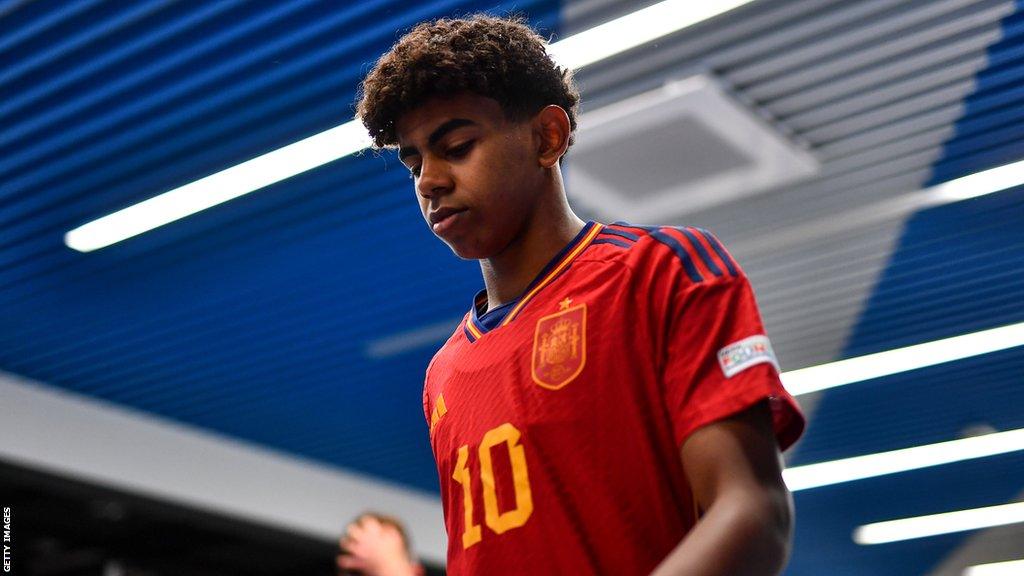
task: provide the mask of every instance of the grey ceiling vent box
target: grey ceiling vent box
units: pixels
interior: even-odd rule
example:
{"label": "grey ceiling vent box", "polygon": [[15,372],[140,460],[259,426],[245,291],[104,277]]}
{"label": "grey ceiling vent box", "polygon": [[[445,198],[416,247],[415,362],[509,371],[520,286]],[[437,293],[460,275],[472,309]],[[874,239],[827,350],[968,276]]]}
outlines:
{"label": "grey ceiling vent box", "polygon": [[587,113],[580,118],[577,141],[566,160],[567,187],[572,199],[599,216],[642,223],[664,222],[687,213],[746,198],[774,188],[808,178],[820,169],[816,158],[736,98],[710,74],[700,74],[666,84],[660,88]]}

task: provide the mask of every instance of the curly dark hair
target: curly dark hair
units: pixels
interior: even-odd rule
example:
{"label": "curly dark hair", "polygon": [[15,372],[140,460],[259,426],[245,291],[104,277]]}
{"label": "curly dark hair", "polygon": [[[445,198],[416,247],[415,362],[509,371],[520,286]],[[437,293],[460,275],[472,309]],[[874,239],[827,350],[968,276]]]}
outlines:
{"label": "curly dark hair", "polygon": [[570,69],[557,66],[545,50],[546,41],[518,17],[502,18],[478,14],[466,18],[444,19],[418,24],[381,57],[362,83],[356,111],[378,148],[397,147],[396,123],[402,115],[418,107],[433,97],[453,96],[461,92],[469,92],[496,100],[510,121],[525,120],[551,104],[560,106],[568,113],[572,133],[576,131],[579,94]]}

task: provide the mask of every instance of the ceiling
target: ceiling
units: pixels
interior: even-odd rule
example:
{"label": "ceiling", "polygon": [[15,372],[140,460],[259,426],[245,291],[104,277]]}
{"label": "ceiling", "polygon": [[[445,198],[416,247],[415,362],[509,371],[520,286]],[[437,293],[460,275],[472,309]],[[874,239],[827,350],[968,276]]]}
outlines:
{"label": "ceiling", "polygon": [[[405,172],[391,154],[350,156],[109,248],[82,255],[63,246],[63,233],[89,220],[347,121],[360,77],[402,30],[426,17],[517,9],[549,35],[564,37],[649,3],[595,0],[511,2],[148,2],[52,1],[0,2],[0,369],[47,386],[427,494],[438,491],[419,396],[423,371],[434,350],[464,313],[481,282],[475,263],[457,261],[423,226]],[[743,264],[755,285],[769,332],[786,370],[1024,320],[1024,189],[941,206],[917,191],[962,175],[1024,158],[1024,15],[1020,1],[760,0],[746,7],[579,71],[585,114],[701,70],[819,160],[819,173],[798,183],[691,213],[682,221],[716,231]],[[959,574],[956,564],[997,550],[963,534],[869,547],[854,545],[849,532],[867,522],[1009,502],[1023,491],[1024,460],[1019,453],[797,493],[798,528],[789,575]],[[812,420],[789,462],[802,464],[957,438],[973,430],[1024,428],[1024,351],[1016,349],[802,397]]]}

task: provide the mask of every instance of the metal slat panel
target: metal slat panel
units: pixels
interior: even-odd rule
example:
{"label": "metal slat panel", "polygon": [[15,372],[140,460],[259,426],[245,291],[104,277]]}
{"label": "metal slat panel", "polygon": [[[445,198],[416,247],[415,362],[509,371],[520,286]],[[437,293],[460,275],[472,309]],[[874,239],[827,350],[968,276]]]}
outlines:
{"label": "metal slat panel", "polygon": [[855,162],[862,156],[869,157],[877,150],[890,147],[894,150],[901,151],[907,151],[924,149],[933,144],[938,145],[952,137],[954,133],[954,127],[947,124],[933,129],[889,140],[874,147],[855,152],[845,152],[841,150],[821,148],[816,151],[817,155],[822,161],[827,162],[826,168],[839,161]]}
{"label": "metal slat panel", "polygon": [[949,125],[963,114],[964,108],[963,103],[955,103],[935,110],[870,130],[832,141],[815,142],[817,152],[833,157],[843,154],[854,153],[900,138]]}
{"label": "metal slat panel", "polygon": [[978,33],[971,33],[935,46],[928,46],[920,51],[897,58],[880,62],[873,66],[831,78],[826,82],[793,90],[785,81],[764,83],[751,86],[745,92],[767,108],[782,116],[789,116],[825,103],[854,94],[866,87],[873,86],[910,76],[932,68],[943,67],[964,58],[983,64],[988,61],[983,49],[1002,38],[998,27],[991,27]]}
{"label": "metal slat panel", "polygon": [[[739,10],[741,15],[730,15],[723,17],[723,24],[690,30],[676,38],[671,36],[658,42],[656,47],[640,47],[610,61],[586,67],[576,75],[588,96],[582,104],[587,107],[594,105],[598,106],[623,97],[645,91],[660,83],[665,75],[677,75],[685,73],[697,63],[707,67],[716,62],[707,58],[714,58],[723,50],[744,49],[743,54],[757,54],[759,47],[750,47],[749,43],[760,38],[781,26],[804,19],[811,14],[829,11],[829,7],[841,3],[837,0],[802,0],[794,2],[755,3]],[[776,42],[783,41],[784,36],[774,36]],[[622,12],[628,11],[628,7],[620,5]],[[890,4],[893,0],[878,0]],[[576,25],[569,23],[569,30]]]}
{"label": "metal slat panel", "polygon": [[[849,223],[853,228],[891,217],[879,204],[902,197],[909,191],[915,189],[932,172],[928,168],[866,182],[862,186],[848,189],[832,195],[826,200],[821,197],[821,189],[829,190],[827,186],[782,191],[785,195],[784,199],[775,198],[774,202],[762,198],[747,204],[747,210],[723,210],[694,214],[686,220],[710,229],[731,242],[730,248],[760,258],[778,255],[785,257],[793,250],[806,244],[809,239],[817,239],[846,230],[842,225]],[[851,211],[864,206],[871,206],[871,218],[858,214],[850,215]],[[763,227],[771,223],[772,234],[750,232]],[[800,211],[786,210],[785,205],[801,204],[805,209]],[[905,214],[904,210],[898,210],[900,216]]]}
{"label": "metal slat panel", "polygon": [[883,126],[887,126],[895,121],[952,105],[957,106],[974,91],[975,84],[973,79],[968,79],[913,97],[906,98],[894,103],[854,115],[801,133],[802,136],[813,142],[831,142]]}
{"label": "metal slat panel", "polygon": [[[182,266],[181,260],[188,258],[179,251],[205,246],[215,251],[211,257],[189,267],[192,274],[213,269],[244,256],[258,255],[263,251],[301,238],[329,227],[345,217],[344,206],[363,210],[365,215],[371,215],[382,206],[395,206],[396,196],[379,193],[372,188],[354,188],[339,196],[328,194],[337,183],[329,181],[330,172],[312,173],[313,182],[304,191],[309,194],[251,195],[237,201],[234,206],[223,206],[206,211],[186,223],[179,222],[157,230],[138,240],[89,257],[65,249],[50,253],[47,258],[29,259],[14,267],[0,271],[0,290],[7,290],[14,303],[23,304],[16,296],[45,295],[48,287],[58,289],[61,284],[78,281],[92,274],[103,274],[113,282],[126,280],[164,266]],[[375,167],[365,163],[348,173],[366,186],[386,186],[404,178],[404,174],[372,172]],[[123,260],[141,257],[146,263],[122,270]],[[250,221],[254,223],[242,228],[229,224]],[[162,252],[167,243],[162,236],[176,240]],[[39,283],[44,276],[53,284]],[[44,240],[39,240],[41,250],[45,249]],[[351,166],[351,161],[345,161],[344,167]]]}
{"label": "metal slat panel", "polygon": [[976,135],[966,137],[968,133],[958,130],[958,139],[945,147],[945,160],[955,159],[1006,144],[1015,144],[1020,142],[1020,135],[1024,121],[1024,110],[1010,110],[1002,114],[992,114],[982,126]]}
{"label": "metal slat panel", "polygon": [[815,181],[805,187],[793,187],[801,191],[802,196],[811,192],[817,195],[821,195],[821,191],[826,190],[831,192],[828,197],[840,196],[849,190],[886,178],[908,173],[929,166],[930,153],[926,152],[891,159],[853,172],[843,173],[836,176]]}
{"label": "metal slat panel", "polygon": [[[187,69],[188,64],[224,43],[259,33],[261,27],[271,25],[279,18],[284,17],[302,5],[283,5],[244,26],[232,29],[184,52],[179,52],[123,77],[99,90],[92,91],[47,113],[14,123],[0,138],[0,145],[6,145],[20,138],[25,138],[74,114],[89,112],[85,117],[79,116],[80,125],[71,130],[66,129],[39,144],[39,149],[56,148],[67,149],[77,143],[103,134],[104,129],[117,135],[126,125],[140,133],[160,130],[151,124],[179,122],[221,104],[233,97],[237,100],[275,81],[284,85],[310,67],[359,47],[361,38],[356,37],[332,44],[329,50],[309,52],[246,83],[233,82],[206,98],[196,99],[191,106],[172,115],[153,115],[164,104],[189,96],[211,84],[247,69],[252,73],[265,67],[264,62],[277,53],[310,41],[310,34],[330,34],[332,27],[343,28],[350,18],[367,17],[375,5],[367,2],[359,12],[342,12],[334,17],[321,19],[314,30],[302,30],[262,45],[256,50],[239,49],[237,55],[217,65],[186,74],[186,79],[175,81],[172,74],[175,69]],[[120,105],[111,98],[124,94],[129,88],[146,86],[145,96]],[[31,185],[33,181],[22,175],[11,185],[12,189]],[[145,81],[163,78],[167,89],[159,89]],[[381,34],[388,34],[387,28],[377,28]],[[49,168],[41,165],[35,172]]]}
{"label": "metal slat panel", "polygon": [[1011,163],[1021,159],[1019,142],[1024,138],[1024,129],[1018,126],[1007,138],[982,151],[954,158],[947,158],[937,163],[933,168],[933,181],[942,182],[957,178],[961,176]]}
{"label": "metal slat panel", "polygon": [[953,128],[948,127],[928,131],[897,140],[889,141],[872,148],[868,148],[855,154],[844,155],[823,165],[816,179],[806,183],[795,185],[790,190],[816,191],[819,195],[839,177],[867,171],[881,165],[888,165],[897,160],[910,170],[916,170],[925,159],[938,159],[943,153],[941,145],[944,140],[953,134]]}
{"label": "metal slat panel", "polygon": [[[154,260],[163,265],[176,266],[183,257],[175,247],[191,248],[193,242],[216,249],[213,259],[221,258],[226,248],[257,253],[275,242],[289,241],[315,231],[322,225],[318,217],[338,217],[341,201],[348,201],[353,208],[363,208],[372,213],[367,199],[389,202],[389,195],[372,194],[364,189],[357,189],[338,197],[328,194],[332,184],[323,180],[319,173],[312,173],[313,181],[307,189],[310,195],[284,194],[272,195],[274,188],[269,189],[265,195],[250,195],[231,206],[215,207],[188,221],[173,224],[99,254],[86,257],[66,249],[51,252],[47,257],[21,261],[18,266],[33,266],[16,271],[12,268],[0,272],[5,288],[24,294],[18,287],[19,281],[36,280],[35,274],[57,275],[57,282],[75,280],[74,273],[113,273],[116,280],[121,275],[118,271],[124,260],[142,258],[144,263],[125,269],[124,275],[145,273],[154,268]],[[251,223],[240,229],[229,224],[245,222],[251,218]],[[45,250],[45,239],[34,239],[40,250]],[[273,233],[277,226],[285,226],[286,232]],[[216,231],[214,242],[206,235],[209,231]],[[379,176],[394,181],[396,174]],[[379,180],[370,178],[364,181],[369,185]],[[303,183],[305,175],[293,179]],[[321,212],[315,212],[317,205],[325,209]],[[290,206],[279,206],[290,200]],[[247,235],[255,240],[244,241]],[[154,258],[159,253],[163,258]],[[26,289],[38,288],[31,285]]]}
{"label": "metal slat panel", "polygon": [[[167,22],[159,29],[121,42],[112,50],[99,53],[96,57],[63,70],[58,74],[48,75],[42,80],[34,84],[23,83],[19,84],[19,90],[0,103],[0,123],[10,115],[17,114],[30,105],[39,106],[48,97],[61,90],[79,83],[109,68],[138,53],[168,40],[208,19],[237,6],[241,0],[212,3],[196,11],[186,12]],[[59,105],[58,101],[52,105]]]}
{"label": "metal slat panel", "polygon": [[[926,28],[914,34],[906,34],[881,43],[852,52],[844,56],[826,60],[816,65],[809,66],[760,84],[756,89],[751,85],[750,95],[761,94],[765,97],[792,93],[873,65],[899,59],[908,53],[932,47],[936,43],[943,42],[960,34],[968,33],[987,36],[996,42],[1001,36],[998,14],[1004,9],[994,9],[982,19],[977,17],[955,21],[935,28]],[[981,20],[982,24],[976,24],[976,20]]]}
{"label": "metal slat panel", "polygon": [[[873,43],[878,40],[904,34],[920,27],[931,19],[944,18],[955,19],[963,14],[977,15],[979,11],[975,0],[944,0],[915,4],[905,3],[899,6],[899,11],[889,11],[878,15],[872,19],[861,19],[854,25],[831,31],[807,43],[789,42],[786,50],[781,53],[763,58],[743,66],[726,68],[725,72],[728,79],[736,85],[744,86],[769,78],[776,77],[782,73],[807,66]],[[993,21],[1013,12],[1013,2],[998,0],[999,6],[993,10]],[[971,12],[963,12],[964,7],[971,7]],[[984,18],[979,18],[978,22],[984,22]],[[771,51],[762,54],[776,54]]]}
{"label": "metal slat panel", "polygon": [[905,3],[895,0],[869,0],[858,2],[846,2],[828,10],[821,10],[813,12],[811,17],[797,20],[790,25],[767,30],[767,34],[752,38],[709,55],[707,62],[716,69],[730,69],[735,70],[748,66],[749,62],[761,61],[767,55],[776,53],[817,37],[849,27],[864,19],[900,6]]}
{"label": "metal slat panel", "polygon": [[944,127],[891,141],[858,153],[840,156],[824,165],[822,174],[838,174],[873,165],[895,157],[902,156],[912,153],[933,151],[939,157],[941,150],[941,146],[953,133],[953,127]]}
{"label": "metal slat panel", "polygon": [[59,59],[68,53],[80,50],[92,43],[102,39],[155,14],[168,7],[168,3],[161,1],[140,2],[137,6],[129,6],[127,10],[113,13],[106,19],[101,21],[93,20],[90,25],[79,30],[74,34],[63,37],[57,42],[47,45],[46,49],[34,52],[30,57],[18,59],[14,65],[0,69],[0,84],[16,84],[24,76]]}
{"label": "metal slat panel", "polygon": [[[773,292],[773,300],[768,300],[767,309],[774,315],[783,319],[779,321],[778,328],[784,328],[788,322],[795,326],[807,326],[807,319],[812,318],[821,326],[821,320],[828,317],[828,312],[840,313],[834,303],[845,298],[857,298],[866,290],[870,290],[878,279],[870,268],[862,270],[859,266],[886,260],[885,256],[888,252],[877,253],[859,249],[859,256],[841,260],[843,266],[819,269],[807,267],[802,274],[795,274],[793,279],[803,280],[799,282],[790,281],[785,288]],[[891,248],[891,237],[879,248]],[[837,335],[838,340],[845,340],[845,333]],[[855,240],[865,240],[861,233]],[[874,272],[879,271],[876,265]]]}
{"label": "metal slat panel", "polygon": [[[9,28],[12,33],[0,36],[0,54],[7,58],[6,52],[18,52],[18,44],[23,44],[55,27],[73,18],[79,17],[84,13],[98,5],[102,4],[101,0],[78,0],[69,4],[64,4],[48,11],[43,7],[44,12],[29,23],[19,22]],[[4,17],[17,21],[19,15],[16,10],[13,14],[5,14]]]}
{"label": "metal slat panel", "polygon": [[839,354],[854,319],[840,303],[849,300],[857,301],[864,290],[870,289],[887,262],[889,253],[897,238],[899,228],[890,224],[876,225],[847,233],[805,238],[802,244],[781,252],[752,254],[746,267],[756,291],[767,329],[785,370],[829,362]]}
{"label": "metal slat panel", "polygon": [[[318,298],[301,302],[276,302],[273,297],[275,289],[260,282],[260,291],[243,294],[230,293],[231,300],[188,312],[185,316],[195,321],[182,323],[169,316],[158,317],[146,322],[123,326],[118,332],[103,336],[128,354],[145,353],[166,348],[160,355],[161,359],[172,360],[178,352],[173,341],[177,337],[213,342],[228,338],[235,342],[240,338],[262,343],[277,338],[275,331],[287,336],[291,334],[286,328],[291,325],[298,331],[316,316],[303,317],[302,308],[313,308],[318,316],[324,310],[332,310],[331,302],[343,297],[347,290],[339,290],[338,279],[322,286],[312,283]],[[60,360],[52,357],[63,352],[73,352],[76,347],[88,349],[95,346],[96,342],[67,331],[52,335],[67,341],[72,348],[61,349],[50,346],[49,358],[34,356],[33,361],[43,361],[49,369],[67,374]],[[68,354],[78,363],[115,380],[120,380],[115,365],[104,365],[103,357],[110,354],[110,348],[91,354]],[[244,318],[258,313],[271,309],[281,318],[270,325],[242,331],[229,323],[225,324],[219,319]],[[354,334],[350,325],[374,325],[361,320],[360,315],[347,312],[334,315],[324,334]],[[388,299],[414,310],[423,304],[418,297],[414,299],[399,299],[402,289],[399,285],[387,285],[376,290]],[[151,364],[130,360],[119,352],[117,363],[134,370],[138,364],[153,368]],[[321,322],[301,332],[306,343],[320,331]],[[90,321],[80,317],[75,323],[83,336],[88,336]],[[169,366],[187,365],[191,371],[196,369],[195,362],[169,362]],[[376,316],[387,310],[375,309],[364,313]],[[409,274],[428,273],[406,267]],[[280,346],[272,345],[269,349],[276,353],[280,351]],[[18,349],[4,349],[8,353],[19,355]],[[96,315],[103,316],[106,311],[95,311]],[[125,379],[136,383],[138,379]]]}
{"label": "metal slat panel", "polygon": [[942,87],[957,84],[968,83],[972,90],[975,86],[974,76],[985,64],[984,57],[975,57],[957,65],[948,65],[931,72],[911,77],[901,81],[876,87],[870,87],[866,90],[789,117],[779,117],[780,121],[799,132],[804,132],[826,124],[832,123],[855,114],[872,110],[882,106],[890,105],[909,97]]}
{"label": "metal slat panel", "polygon": [[[857,273],[864,264],[874,260],[875,255],[886,255],[891,239],[882,233],[889,228],[885,225],[878,223],[841,234],[810,237],[803,244],[785,252],[763,253],[754,253],[757,257],[751,258],[745,268],[749,275],[757,278],[757,287],[768,291],[772,298],[779,301],[788,300],[789,290],[798,291],[808,282],[815,286],[821,283],[828,283],[836,274]],[[806,282],[793,282],[791,278],[799,273],[807,276]]]}

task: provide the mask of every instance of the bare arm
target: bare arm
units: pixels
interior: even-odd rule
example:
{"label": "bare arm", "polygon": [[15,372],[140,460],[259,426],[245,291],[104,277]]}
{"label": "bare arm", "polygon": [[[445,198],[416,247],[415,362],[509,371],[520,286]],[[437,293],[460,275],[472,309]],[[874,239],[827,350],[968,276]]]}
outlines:
{"label": "bare arm", "polygon": [[654,571],[655,576],[683,575],[690,576],[772,576],[780,573],[787,560],[792,536],[793,500],[781,477],[781,458],[772,430],[770,410],[765,400],[757,405],[731,418],[711,424],[696,431],[685,441],[681,451],[683,466],[703,515],[696,525]]}

